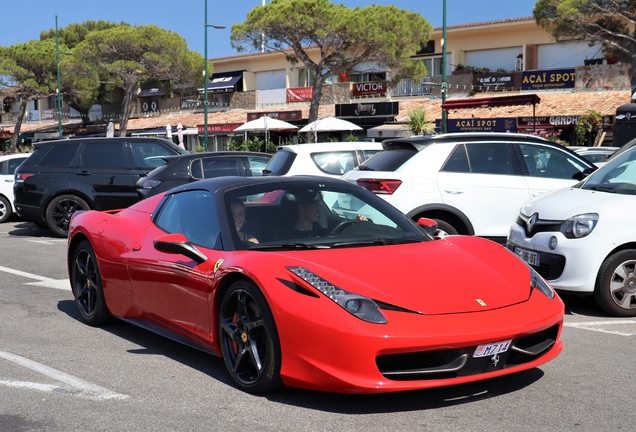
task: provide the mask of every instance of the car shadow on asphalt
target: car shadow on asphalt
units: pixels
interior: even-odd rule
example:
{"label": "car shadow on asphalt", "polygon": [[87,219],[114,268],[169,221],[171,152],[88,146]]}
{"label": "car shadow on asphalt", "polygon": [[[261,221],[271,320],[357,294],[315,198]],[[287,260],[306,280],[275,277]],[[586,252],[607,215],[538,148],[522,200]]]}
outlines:
{"label": "car shadow on asphalt", "polygon": [[[322,411],[347,414],[390,413],[426,410],[458,405],[487,399],[518,391],[531,385],[543,377],[544,373],[539,367],[529,370],[502,377],[472,383],[432,389],[370,395],[338,394],[290,388],[274,393],[258,396],[279,403]],[[221,358],[174,341],[129,323],[115,319],[110,323],[100,328],[144,348],[127,350],[130,353],[144,355],[162,355],[205,374],[212,378],[229,386],[233,386],[233,382]],[[77,321],[82,321],[73,300],[63,300],[58,303],[58,309]]]}
{"label": "car shadow on asphalt", "polygon": [[8,235],[12,236],[25,237],[33,237],[44,238],[59,239],[60,237],[55,236],[51,230],[47,228],[40,227],[32,222],[22,221],[15,224],[12,230],[8,231]]}
{"label": "car shadow on asphalt", "polygon": [[576,315],[594,317],[612,317],[600,308],[591,294],[586,296],[569,293],[559,292],[558,294],[564,303],[565,307],[565,315]]}

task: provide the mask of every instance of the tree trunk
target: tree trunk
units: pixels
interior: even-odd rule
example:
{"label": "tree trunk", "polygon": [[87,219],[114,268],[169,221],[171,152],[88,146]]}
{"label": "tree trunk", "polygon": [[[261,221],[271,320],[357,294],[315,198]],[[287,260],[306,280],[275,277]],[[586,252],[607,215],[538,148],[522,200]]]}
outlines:
{"label": "tree trunk", "polygon": [[127,123],[129,119],[130,115],[133,93],[134,95],[134,89],[136,82],[131,85],[127,84],[124,89],[124,97],[122,103],[122,107],[121,118],[119,127],[120,131],[119,136],[121,137],[125,137],[127,132]]}
{"label": "tree trunk", "polygon": [[26,111],[26,107],[29,99],[21,99],[18,115],[17,116],[13,134],[11,141],[9,152],[12,154],[17,152],[18,137],[19,137],[21,127],[24,117]]}
{"label": "tree trunk", "polygon": [[324,82],[324,78],[320,75],[316,74],[312,91],[312,97],[310,107],[308,122],[310,123],[318,119],[318,115],[320,103],[322,96],[323,86]]}

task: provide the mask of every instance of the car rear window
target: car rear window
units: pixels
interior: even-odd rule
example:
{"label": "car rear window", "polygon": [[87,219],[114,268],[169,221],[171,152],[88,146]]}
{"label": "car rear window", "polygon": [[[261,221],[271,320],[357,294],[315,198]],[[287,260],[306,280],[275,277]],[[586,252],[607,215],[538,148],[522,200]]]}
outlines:
{"label": "car rear window", "polygon": [[409,144],[402,144],[400,145],[392,145],[379,152],[360,165],[359,169],[363,170],[384,171],[395,171],[418,152],[418,150]]}
{"label": "car rear window", "polygon": [[292,165],[297,155],[297,154],[291,151],[283,150],[279,150],[271,159],[268,164],[262,172],[262,176],[268,176],[270,175],[275,176],[284,175],[288,172]]}

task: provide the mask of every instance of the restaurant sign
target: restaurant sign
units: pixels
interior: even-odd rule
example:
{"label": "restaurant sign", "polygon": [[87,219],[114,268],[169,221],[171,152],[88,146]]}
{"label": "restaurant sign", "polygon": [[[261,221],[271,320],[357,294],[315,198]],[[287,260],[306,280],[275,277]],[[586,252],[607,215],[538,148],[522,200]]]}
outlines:
{"label": "restaurant sign", "polygon": [[361,82],[357,83],[353,83],[352,95],[355,97],[366,96],[376,96],[385,95],[387,90],[387,86],[385,82]]}
{"label": "restaurant sign", "polygon": [[[450,132],[517,132],[517,118],[468,118],[466,119],[447,119],[447,131]],[[441,120],[437,119],[436,122],[436,128],[441,128]]]}
{"label": "restaurant sign", "polygon": [[535,70],[533,71],[523,71],[522,74],[521,90],[538,90],[553,89],[574,88],[576,72],[574,68],[569,68],[567,69]]}
{"label": "restaurant sign", "polygon": [[515,89],[515,78],[513,73],[492,73],[490,74],[475,74],[473,77],[473,88],[478,91],[507,90]]}
{"label": "restaurant sign", "polygon": [[541,116],[537,117],[519,117],[517,120],[517,125],[519,129],[533,129],[542,128],[565,127],[572,127],[577,124],[579,117],[577,116]]}
{"label": "restaurant sign", "polygon": [[251,121],[266,116],[280,120],[286,121],[293,120],[302,120],[302,110],[295,110],[293,111],[289,111],[267,112],[252,112],[247,114],[247,121]]}
{"label": "restaurant sign", "polygon": [[380,103],[365,103],[343,104],[336,104],[335,109],[336,117],[361,117],[384,116],[397,116],[399,113],[399,102],[382,102]]}
{"label": "restaurant sign", "polygon": [[286,99],[287,103],[300,102],[310,102],[312,98],[313,91],[313,87],[302,87],[298,88],[287,88],[286,95]]}
{"label": "restaurant sign", "polygon": [[[224,124],[208,124],[208,133],[229,133],[233,131],[244,123],[226,123]],[[197,125],[198,134],[204,134],[205,130],[204,125]]]}

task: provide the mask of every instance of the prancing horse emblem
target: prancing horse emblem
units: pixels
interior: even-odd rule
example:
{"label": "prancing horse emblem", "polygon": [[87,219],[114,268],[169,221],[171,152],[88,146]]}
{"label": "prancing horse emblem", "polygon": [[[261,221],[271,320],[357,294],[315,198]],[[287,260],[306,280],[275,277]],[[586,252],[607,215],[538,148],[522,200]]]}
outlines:
{"label": "prancing horse emblem", "polygon": [[487,306],[486,305],[486,304],[483,300],[479,299],[476,299],[476,300],[480,306],[481,305],[483,307]]}
{"label": "prancing horse emblem", "polygon": [[495,354],[491,359],[492,362],[494,367],[496,367],[500,360],[498,354]]}

